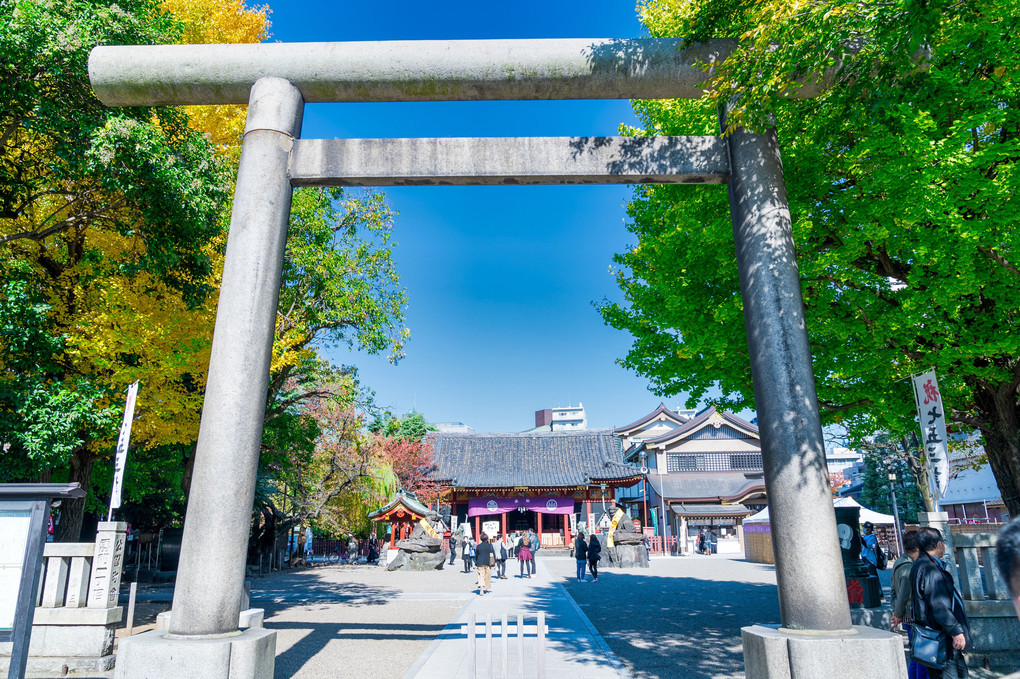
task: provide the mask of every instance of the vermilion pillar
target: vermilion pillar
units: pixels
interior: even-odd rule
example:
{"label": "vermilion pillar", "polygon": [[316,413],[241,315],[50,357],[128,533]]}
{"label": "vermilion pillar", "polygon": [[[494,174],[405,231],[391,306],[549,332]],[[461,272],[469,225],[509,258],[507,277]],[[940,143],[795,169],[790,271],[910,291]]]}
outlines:
{"label": "vermilion pillar", "polygon": [[536,518],[537,524],[536,534],[540,545],[542,540],[542,513],[536,511],[537,520]]}

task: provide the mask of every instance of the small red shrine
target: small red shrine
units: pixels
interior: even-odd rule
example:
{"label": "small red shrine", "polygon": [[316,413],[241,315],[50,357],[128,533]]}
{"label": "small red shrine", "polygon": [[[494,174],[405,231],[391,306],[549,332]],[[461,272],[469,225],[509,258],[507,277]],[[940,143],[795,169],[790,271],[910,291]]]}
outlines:
{"label": "small red shrine", "polygon": [[386,505],[368,514],[368,518],[373,521],[390,523],[391,529],[390,549],[395,549],[395,541],[404,539],[410,535],[416,523],[427,516],[429,509],[415,498],[412,494],[399,490],[394,498]]}

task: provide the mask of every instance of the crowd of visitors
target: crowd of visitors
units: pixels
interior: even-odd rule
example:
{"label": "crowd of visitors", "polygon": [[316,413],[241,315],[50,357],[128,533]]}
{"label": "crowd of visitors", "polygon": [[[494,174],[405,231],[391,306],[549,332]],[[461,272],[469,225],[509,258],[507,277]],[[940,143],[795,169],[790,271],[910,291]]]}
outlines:
{"label": "crowd of visitors", "polygon": [[[477,589],[480,596],[490,592],[492,579],[507,579],[507,562],[516,558],[519,565],[519,578],[531,579],[536,574],[535,555],[541,548],[541,543],[533,529],[520,533],[512,533],[490,536],[483,532],[478,537],[477,543],[470,535],[451,534],[448,539],[451,565],[455,563],[458,551],[463,562],[462,573],[478,573]],[[598,581],[598,566],[601,559],[602,546],[597,535],[586,536],[582,533],[575,538],[572,549],[578,564],[578,582],[586,582],[586,571],[590,571],[593,583]]]}

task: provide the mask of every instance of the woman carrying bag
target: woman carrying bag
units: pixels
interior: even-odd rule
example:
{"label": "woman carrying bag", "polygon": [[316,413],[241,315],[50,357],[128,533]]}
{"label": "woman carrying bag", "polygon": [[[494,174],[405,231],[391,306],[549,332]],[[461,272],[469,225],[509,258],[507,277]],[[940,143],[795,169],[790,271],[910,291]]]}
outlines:
{"label": "woman carrying bag", "polygon": [[519,561],[520,569],[520,578],[531,578],[530,569],[530,562],[534,559],[530,547],[530,540],[528,536],[523,536],[520,548],[519,546],[517,557]]}

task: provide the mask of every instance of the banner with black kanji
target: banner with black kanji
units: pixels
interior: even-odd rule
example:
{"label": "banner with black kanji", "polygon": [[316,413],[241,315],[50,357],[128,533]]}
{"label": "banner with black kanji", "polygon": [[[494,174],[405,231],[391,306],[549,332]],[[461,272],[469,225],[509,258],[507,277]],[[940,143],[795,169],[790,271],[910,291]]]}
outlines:
{"label": "banner with black kanji", "polygon": [[936,503],[945,495],[950,473],[945,414],[946,410],[939,391],[935,371],[930,371],[918,376],[912,376],[913,384],[929,477],[930,488]]}

